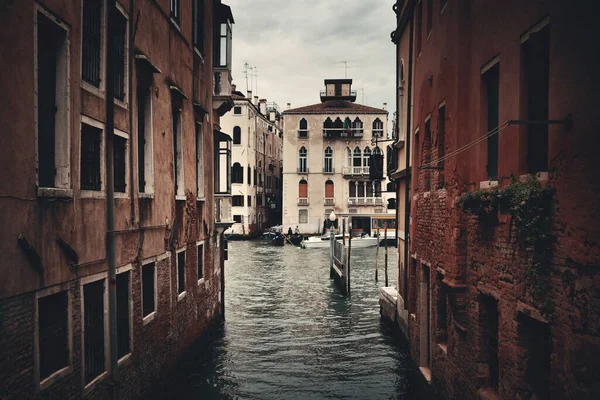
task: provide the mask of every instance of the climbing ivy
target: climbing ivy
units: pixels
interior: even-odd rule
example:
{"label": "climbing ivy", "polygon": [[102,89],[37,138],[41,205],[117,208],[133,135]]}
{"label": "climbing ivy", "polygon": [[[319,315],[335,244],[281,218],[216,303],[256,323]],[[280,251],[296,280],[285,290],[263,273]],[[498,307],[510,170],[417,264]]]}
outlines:
{"label": "climbing ivy", "polygon": [[488,190],[480,190],[464,193],[456,205],[465,212],[478,216],[482,223],[492,217],[496,218],[498,210],[512,215],[512,222],[515,227],[517,241],[525,253],[527,262],[525,272],[525,282],[530,291],[534,303],[543,315],[548,318],[553,310],[552,303],[547,299],[548,287],[547,278],[552,255],[554,236],[552,232],[553,216],[553,189],[549,187],[542,187],[534,176],[530,176],[526,181],[522,182],[515,177],[511,177],[511,183],[505,187]]}

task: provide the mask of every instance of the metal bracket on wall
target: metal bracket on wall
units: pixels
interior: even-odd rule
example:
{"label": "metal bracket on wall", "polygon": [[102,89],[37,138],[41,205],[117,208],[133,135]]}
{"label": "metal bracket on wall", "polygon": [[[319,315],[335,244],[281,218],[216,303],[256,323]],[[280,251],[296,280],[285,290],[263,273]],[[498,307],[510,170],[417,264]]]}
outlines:
{"label": "metal bracket on wall", "polygon": [[507,120],[508,125],[555,125],[557,124],[561,125],[565,125],[566,131],[570,132],[573,127],[574,120],[571,114],[568,114],[564,119],[560,120]]}
{"label": "metal bracket on wall", "polygon": [[69,261],[71,266],[74,267],[78,266],[79,262],[79,256],[75,249],[67,242],[58,235],[57,234],[56,240],[59,245],[59,246]]}
{"label": "metal bracket on wall", "polygon": [[34,269],[41,274],[43,274],[44,269],[41,263],[41,259],[35,248],[33,247],[27,239],[24,234],[19,234],[17,237],[18,244],[25,253],[27,257],[29,262]]}

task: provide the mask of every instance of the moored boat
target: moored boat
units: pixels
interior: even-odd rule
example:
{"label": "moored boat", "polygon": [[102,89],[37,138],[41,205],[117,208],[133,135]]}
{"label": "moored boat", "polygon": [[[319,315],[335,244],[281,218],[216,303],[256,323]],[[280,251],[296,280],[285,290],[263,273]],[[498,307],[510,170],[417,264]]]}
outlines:
{"label": "moored boat", "polygon": [[[319,236],[314,236],[303,240],[301,244],[302,248],[330,248],[330,236],[326,233],[325,235]],[[378,238],[375,237],[365,236],[360,237],[352,238],[352,248],[365,247],[376,247],[379,241]],[[335,236],[336,240],[342,240],[342,235],[337,233]],[[346,234],[346,240],[348,240],[348,236]]]}

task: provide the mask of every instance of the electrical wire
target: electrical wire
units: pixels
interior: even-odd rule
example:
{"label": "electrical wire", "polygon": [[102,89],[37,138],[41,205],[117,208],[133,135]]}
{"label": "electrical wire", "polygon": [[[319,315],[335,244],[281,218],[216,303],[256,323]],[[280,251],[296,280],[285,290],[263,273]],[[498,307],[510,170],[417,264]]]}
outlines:
{"label": "electrical wire", "polygon": [[438,164],[443,161],[467,150],[479,143],[485,140],[494,135],[499,134],[503,130],[510,126],[508,119],[495,128],[491,130],[485,134],[471,142],[466,144],[459,148],[437,159],[424,164],[420,164],[419,168],[430,168]]}

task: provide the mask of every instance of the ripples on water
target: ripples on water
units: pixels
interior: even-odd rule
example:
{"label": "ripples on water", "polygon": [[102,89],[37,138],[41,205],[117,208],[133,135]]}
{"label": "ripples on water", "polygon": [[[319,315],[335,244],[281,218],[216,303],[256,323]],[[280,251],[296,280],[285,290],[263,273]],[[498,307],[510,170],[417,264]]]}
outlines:
{"label": "ripples on water", "polygon": [[[375,248],[353,249],[352,255],[351,296],[342,296],[329,279],[328,249],[302,250],[291,246],[275,247],[259,242],[229,242],[229,259],[226,263],[226,322],[211,330],[210,335],[199,342],[177,369],[176,378],[170,380],[167,392],[169,398],[230,399],[336,399],[340,398],[375,399],[419,399],[410,383],[411,370],[406,348],[385,325],[380,324],[378,287],[383,285],[383,247],[379,252],[379,284],[374,281]],[[389,248],[389,285],[395,285],[397,256],[396,248]]]}

